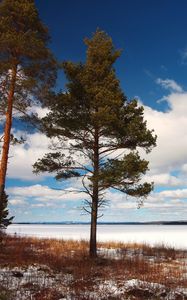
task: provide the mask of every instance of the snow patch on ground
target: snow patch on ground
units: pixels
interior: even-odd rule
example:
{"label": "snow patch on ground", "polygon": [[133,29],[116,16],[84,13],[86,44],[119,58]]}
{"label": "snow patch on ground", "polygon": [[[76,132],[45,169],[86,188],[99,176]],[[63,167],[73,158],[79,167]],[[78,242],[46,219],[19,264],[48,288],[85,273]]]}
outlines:
{"label": "snow patch on ground", "polygon": [[[0,285],[5,287],[12,293],[11,295],[13,300],[27,300],[29,299],[34,300],[37,292],[45,289],[52,290],[59,295],[58,300],[65,300],[84,299],[76,296],[76,293],[70,287],[74,280],[73,276],[70,274],[55,273],[48,267],[44,265],[38,265],[36,264],[20,268],[16,267],[12,268],[5,267],[0,269]],[[154,299],[161,299],[174,300],[178,299],[183,300],[187,299],[187,288],[182,288],[170,289],[162,284],[155,283],[139,280],[135,278],[128,280],[121,278],[117,280],[110,279],[112,280],[96,279],[93,283],[92,290],[85,290],[81,296],[85,299],[95,300],[118,299],[145,299],[149,300]],[[44,299],[50,299],[49,297]]]}

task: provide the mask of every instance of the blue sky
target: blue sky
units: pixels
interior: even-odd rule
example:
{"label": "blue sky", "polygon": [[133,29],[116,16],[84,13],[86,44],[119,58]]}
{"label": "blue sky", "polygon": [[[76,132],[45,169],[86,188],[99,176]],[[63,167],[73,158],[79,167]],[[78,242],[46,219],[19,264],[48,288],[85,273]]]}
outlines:
{"label": "blue sky", "polygon": [[[186,12],[187,8],[187,2],[182,0],[177,1],[131,0],[97,0],[93,1],[35,0],[42,21],[48,26],[51,37],[51,48],[56,56],[60,60],[84,61],[86,48],[83,42],[84,37],[90,37],[97,27],[107,32],[112,38],[115,46],[123,51],[115,66],[116,72],[125,93],[129,98],[137,97],[145,107],[145,118],[150,129],[154,128],[158,138],[158,147],[146,158],[150,160],[150,171],[146,176],[146,180],[155,182],[155,190],[145,202],[145,206],[138,210],[136,203],[122,194],[108,192],[107,198],[111,200],[108,208],[104,210],[103,221],[137,221],[160,220],[187,220],[187,36],[186,32],[187,24]],[[56,183],[52,177],[36,176],[32,174],[32,164],[47,151],[48,139],[39,133],[28,134],[26,144],[12,147],[8,170],[7,190],[10,196],[10,213],[16,216],[14,221],[85,221],[89,220],[89,216],[82,215],[80,208],[82,196],[73,193],[62,195],[61,191],[52,188],[77,187],[81,184],[77,181],[68,183]],[[61,72],[58,79],[58,87],[64,90],[65,78]],[[23,133],[14,125],[14,132],[18,135]]]}
{"label": "blue sky", "polygon": [[[187,45],[185,29],[187,25],[186,13],[187,5],[186,1],[177,1],[131,0],[121,0],[115,1],[111,0],[93,1],[88,1],[84,0],[76,1],[46,0],[44,5],[43,1],[36,1],[41,17],[49,28],[52,38],[52,48],[56,56],[61,60],[65,60],[69,59],[75,61],[85,59],[85,52],[86,48],[83,42],[84,37],[89,37],[98,27],[107,32],[112,38],[117,48],[123,49],[123,53],[116,65],[116,70],[124,90],[129,97],[133,97],[137,94],[144,99],[144,103],[148,104],[155,105],[155,97],[162,97],[162,90],[154,86],[154,81],[157,77],[174,76],[182,85],[187,86],[186,73],[186,69],[181,60],[181,53],[186,50]],[[63,81],[59,80],[61,86]]]}

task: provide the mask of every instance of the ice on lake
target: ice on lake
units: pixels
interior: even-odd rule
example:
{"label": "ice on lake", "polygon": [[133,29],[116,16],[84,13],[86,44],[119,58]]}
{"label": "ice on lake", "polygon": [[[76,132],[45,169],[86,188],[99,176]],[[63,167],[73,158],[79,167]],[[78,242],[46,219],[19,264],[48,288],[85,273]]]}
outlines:
{"label": "ice on lake", "polygon": [[[176,248],[187,249],[187,225],[98,225],[98,241],[109,241],[126,242],[147,243],[153,245],[163,244],[169,246],[175,247]],[[90,226],[86,224],[87,225],[77,224],[68,225],[44,224],[11,224],[7,229],[7,233],[11,234],[15,234],[23,236],[33,236],[43,238],[74,239],[74,240],[89,239]]]}

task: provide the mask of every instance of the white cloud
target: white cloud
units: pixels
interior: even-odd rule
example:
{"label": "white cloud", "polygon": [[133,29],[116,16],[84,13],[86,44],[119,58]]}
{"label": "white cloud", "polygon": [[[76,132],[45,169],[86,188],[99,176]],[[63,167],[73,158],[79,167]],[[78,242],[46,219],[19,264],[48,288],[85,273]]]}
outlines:
{"label": "white cloud", "polygon": [[[145,202],[143,209],[137,212],[137,201],[123,194],[117,193],[107,192],[106,197],[110,202],[110,208],[105,210],[106,218],[113,215],[113,220],[116,220],[115,215],[120,216],[121,221],[126,208],[128,212],[126,218],[131,212],[138,214],[142,215],[143,221],[145,216],[145,210],[149,211],[149,219],[159,218],[159,214],[164,216],[168,215],[168,219],[178,219],[184,219],[187,211],[187,177],[187,93],[173,79],[158,79],[157,82],[171,92],[164,98],[169,107],[167,111],[159,111],[148,106],[144,106],[145,110],[145,120],[147,120],[148,128],[154,129],[158,137],[157,142],[157,146],[150,154],[146,155],[142,152],[146,159],[150,161],[150,171],[144,178],[144,180],[155,182],[155,186],[161,186],[166,189],[160,192],[155,192],[151,194]],[[56,190],[52,189],[46,185],[36,184],[31,186],[17,187],[10,187],[7,191],[10,196],[10,202],[11,206],[18,207],[24,205],[30,208],[36,209],[53,207],[57,212],[58,208],[68,205],[68,201],[72,201],[78,205],[85,197],[83,194],[75,192],[65,193],[60,190]],[[32,173],[32,166],[38,158],[42,157],[48,150],[49,139],[39,132],[32,134],[28,134],[26,143],[21,145],[17,145],[11,148],[8,170],[8,174],[9,178],[17,178],[25,180],[41,180],[43,175],[37,176]],[[81,179],[71,179],[68,184],[63,182],[62,186],[67,189],[79,189],[81,186]],[[75,210],[73,214],[77,214],[77,220],[80,213]],[[22,132],[15,132],[20,136]],[[40,114],[45,113],[41,110]],[[172,186],[172,190],[168,189]]]}
{"label": "white cloud", "polygon": [[[150,154],[146,157],[150,161],[150,165],[151,173],[155,175],[164,174],[171,172],[178,171],[182,170],[182,166],[186,165],[187,159],[187,129],[187,92],[181,93],[172,93],[167,96],[167,101],[169,106],[169,110],[165,112],[158,111],[147,106],[145,106],[145,118],[150,129],[154,129],[158,137],[157,140],[157,145]],[[174,183],[175,179],[174,177],[170,178],[170,182]],[[162,179],[166,182],[166,177]]]}
{"label": "white cloud", "polygon": [[183,90],[181,86],[172,79],[164,79],[158,78],[156,81],[156,83],[162,86],[163,88],[173,92],[179,92],[179,93],[183,92]]}
{"label": "white cloud", "polygon": [[[187,189],[177,189],[175,190],[169,190],[158,192],[153,192],[144,202],[143,206],[139,211],[137,208],[138,200],[121,193],[109,191],[106,193],[106,197],[109,202],[107,206],[102,211],[104,215],[103,221],[133,221],[137,220],[141,221],[158,220],[164,218],[164,220],[171,219],[175,220],[178,219],[185,219],[187,211],[187,201],[185,200],[187,196]],[[38,210],[37,216],[41,209],[43,210],[43,214],[41,217],[40,221],[45,220],[50,221],[53,213],[55,222],[55,215],[58,216],[58,220],[68,220],[68,218],[76,220],[80,220],[85,216],[80,217],[82,213],[80,209],[82,201],[85,198],[80,194],[73,193],[65,194],[58,190],[51,189],[47,186],[37,185],[26,187],[10,187],[7,191],[13,199],[11,203],[10,210],[12,215],[16,215],[18,219],[26,221],[30,220],[34,220],[35,211]],[[25,219],[23,215],[23,208],[21,211],[21,205],[24,205],[24,211],[29,211],[29,218]],[[86,220],[89,220],[89,215],[86,215]],[[13,205],[15,209],[11,208]],[[49,209],[51,212],[49,215]]]}
{"label": "white cloud", "polygon": [[186,185],[187,183],[187,178],[182,176],[179,177],[168,174],[170,173],[165,173],[149,175],[149,173],[147,173],[147,175],[143,177],[143,181],[152,182],[154,182],[155,185],[160,186],[174,187]]}
{"label": "white cloud", "polygon": [[166,198],[172,198],[183,199],[187,199],[187,189],[178,189],[176,190],[167,190],[160,192],[160,195]]}
{"label": "white cloud", "polygon": [[48,114],[50,110],[47,108],[43,108],[39,106],[33,105],[33,106],[28,108],[27,112],[28,114],[31,113],[37,114],[39,118],[42,118],[47,115],[47,112]]}
{"label": "white cloud", "polygon": [[[33,170],[32,165],[47,152],[48,146],[50,141],[49,140],[46,136],[40,133],[35,133],[33,134],[28,134],[27,137],[26,142],[23,144],[15,145],[11,147],[10,151],[8,169],[8,177],[11,178],[18,178],[24,180],[41,180],[42,176],[37,176],[32,172]],[[19,132],[14,132],[16,137],[17,136],[24,135],[26,134],[23,132],[17,131]]]}
{"label": "white cloud", "polygon": [[39,208],[44,207],[54,207],[54,203],[34,203],[36,204],[31,204],[31,207]]}
{"label": "white cloud", "polygon": [[[153,179],[156,183],[161,185],[168,184],[172,186],[176,186],[187,182],[184,178],[182,179],[177,176],[171,176],[169,173],[176,170],[180,170],[184,172],[185,165],[187,161],[186,152],[187,154],[187,130],[186,132],[187,124],[187,92],[175,93],[171,92],[168,96],[164,97],[168,104],[169,108],[165,113],[154,109],[148,106],[145,106],[145,120],[147,120],[148,126],[151,130],[153,128],[158,137],[157,142],[157,147],[147,156],[146,154],[146,159],[150,160],[150,167],[151,171],[149,177],[154,175]],[[42,179],[45,176],[49,176],[49,174],[45,173],[38,176],[32,173],[32,165],[47,152],[50,141],[47,137],[40,133],[36,133],[32,134],[28,134],[26,143],[21,145],[17,145],[11,148],[8,170],[8,178],[18,178],[24,180],[33,180],[37,181]],[[21,135],[21,132],[17,132],[16,135]]]}
{"label": "white cloud", "polygon": [[[41,181],[44,177],[49,176],[54,176],[48,173],[39,174],[33,174],[33,165],[38,159],[43,157],[47,153],[52,150],[52,140],[47,137],[43,134],[39,132],[36,132],[32,134],[27,134],[23,131],[12,129],[13,133],[15,137],[20,138],[21,136],[25,138],[25,143],[21,144],[13,145],[15,146],[10,147],[10,151],[8,168],[8,172],[7,176],[10,178],[14,178],[19,179],[26,180]],[[78,156],[77,160],[80,164],[84,164],[86,160],[85,160],[84,156]],[[66,150],[63,150],[63,154],[70,153]],[[55,139],[53,142],[57,143]],[[50,150],[48,149],[51,145]],[[74,156],[76,159],[76,154]],[[88,164],[88,160],[86,163]]]}
{"label": "white cloud", "polygon": [[7,193],[13,196],[14,197],[19,197],[19,198],[24,200],[24,201],[28,200],[32,202],[34,198],[34,200],[40,202],[44,204],[45,203],[52,204],[61,201],[76,201],[82,199],[82,193],[76,192],[74,188],[70,188],[66,190],[61,190],[53,189],[49,187],[44,185],[36,184],[37,185],[27,186],[15,187],[7,188]]}
{"label": "white cloud", "polygon": [[18,206],[26,205],[26,204],[25,200],[21,199],[10,199],[9,202],[11,205]]}
{"label": "white cloud", "polygon": [[[149,214],[156,214],[159,216],[160,213],[168,213],[171,220],[174,212],[175,212],[178,217],[178,219],[185,218],[185,213],[187,213],[187,201],[185,200],[187,197],[187,189],[176,190],[170,190],[159,192],[154,192],[149,195],[147,199],[145,199],[142,207],[139,211],[140,216],[147,219],[150,217],[144,214],[145,211],[149,211]],[[130,197],[126,197],[121,194],[115,193],[110,193],[110,199],[111,201],[110,206],[110,210],[117,211],[122,214],[124,210],[128,210],[129,212],[136,211],[137,205],[137,201]],[[143,211],[143,216],[142,214]]]}

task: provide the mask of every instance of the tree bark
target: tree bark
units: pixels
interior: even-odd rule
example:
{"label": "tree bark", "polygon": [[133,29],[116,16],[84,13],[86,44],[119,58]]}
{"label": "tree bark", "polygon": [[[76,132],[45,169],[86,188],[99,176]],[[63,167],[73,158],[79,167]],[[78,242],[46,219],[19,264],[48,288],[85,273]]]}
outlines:
{"label": "tree bark", "polygon": [[99,143],[98,130],[96,127],[95,131],[94,140],[94,158],[93,165],[94,169],[93,180],[93,193],[92,200],[91,219],[90,239],[90,257],[94,258],[97,257],[97,225],[98,205],[99,196],[98,189],[98,184],[99,164]]}
{"label": "tree bark", "polygon": [[2,151],[0,169],[0,202],[1,200],[4,192],[6,176],[7,171],[8,159],[9,150],[10,142],[10,135],[12,124],[12,118],[13,102],[15,89],[16,79],[17,69],[17,65],[15,65],[12,69],[12,75],[11,79],[10,88],[7,101],[7,109],[5,117],[5,122],[4,135]]}
{"label": "tree bark", "polygon": [[92,200],[92,205],[91,218],[91,222],[90,239],[90,257],[97,257],[97,211],[98,207],[97,206],[97,202],[96,198],[93,197]]}

